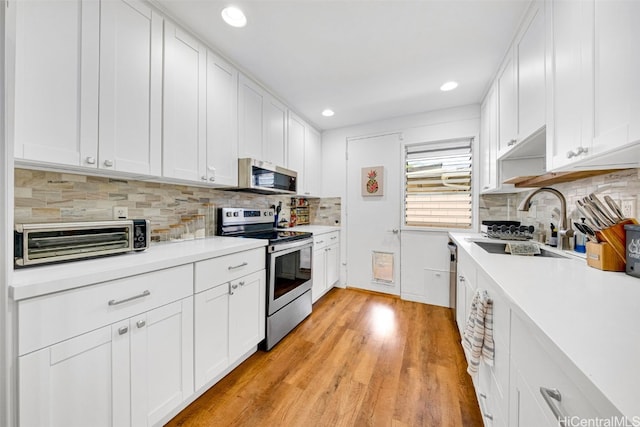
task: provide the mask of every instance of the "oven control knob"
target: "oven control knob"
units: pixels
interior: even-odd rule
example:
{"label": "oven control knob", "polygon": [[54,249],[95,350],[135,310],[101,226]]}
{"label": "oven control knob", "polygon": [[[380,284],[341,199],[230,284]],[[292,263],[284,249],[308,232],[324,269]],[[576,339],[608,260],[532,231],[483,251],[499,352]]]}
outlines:
{"label": "oven control knob", "polygon": [[226,212],[226,216],[229,217],[231,217],[231,212]]}
{"label": "oven control knob", "polygon": [[236,217],[240,216],[239,215],[239,213],[237,212],[233,212],[233,216]]}
{"label": "oven control knob", "polygon": [[264,213],[264,216],[267,216],[268,214],[268,213],[266,210]]}

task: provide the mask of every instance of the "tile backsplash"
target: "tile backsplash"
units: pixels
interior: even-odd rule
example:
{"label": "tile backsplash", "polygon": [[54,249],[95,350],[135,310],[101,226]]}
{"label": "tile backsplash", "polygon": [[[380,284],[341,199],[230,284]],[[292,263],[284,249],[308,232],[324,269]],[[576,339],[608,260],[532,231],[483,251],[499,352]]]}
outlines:
{"label": "tile backsplash", "polygon": [[[149,182],[22,169],[15,169],[15,223],[88,221],[112,219],[114,206],[128,207],[129,218],[145,218],[151,221],[152,229],[167,227],[171,224],[178,223],[182,215],[192,215],[203,211],[203,203],[213,203],[217,207],[246,207],[267,208],[281,201],[283,208],[280,216],[289,219],[290,196],[268,196],[242,192],[226,191],[197,187]],[[331,198],[319,199],[309,199],[311,223],[319,225],[340,225],[341,198]]]}
{"label": "tile backsplash", "polygon": [[[625,200],[631,201],[638,217],[637,203],[640,192],[640,169],[625,169],[617,172],[554,185],[552,187],[558,190],[565,196],[567,203],[567,212],[570,219],[579,221],[580,215],[576,208],[576,201],[593,192],[602,199],[603,195],[608,195],[618,202]],[[540,193],[534,197],[532,207],[529,212],[521,212],[516,209],[530,191],[526,191],[518,193],[480,195],[480,220],[517,220],[527,225],[534,225],[537,229],[541,223],[548,232],[551,221],[558,226],[558,216],[560,204],[556,197],[547,193]]]}

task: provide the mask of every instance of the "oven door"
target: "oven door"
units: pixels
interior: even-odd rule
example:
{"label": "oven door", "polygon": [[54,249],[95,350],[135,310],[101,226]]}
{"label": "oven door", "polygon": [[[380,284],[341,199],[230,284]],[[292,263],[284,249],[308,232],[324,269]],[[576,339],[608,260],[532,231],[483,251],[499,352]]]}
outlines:
{"label": "oven door", "polygon": [[268,268],[268,289],[267,314],[271,315],[304,293],[311,289],[312,267],[312,238],[288,243],[269,245]]}

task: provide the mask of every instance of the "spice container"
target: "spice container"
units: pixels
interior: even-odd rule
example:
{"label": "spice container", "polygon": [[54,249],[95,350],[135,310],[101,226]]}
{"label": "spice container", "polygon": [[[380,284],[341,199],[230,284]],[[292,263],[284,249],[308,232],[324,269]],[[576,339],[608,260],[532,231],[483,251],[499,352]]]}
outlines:
{"label": "spice container", "polygon": [[206,234],[205,229],[205,215],[195,215],[193,218],[193,223],[194,235],[196,239],[204,238]]}
{"label": "spice container", "polygon": [[216,222],[215,224],[216,216],[215,205],[212,203],[204,203],[203,206],[203,212],[205,216],[205,236],[214,236],[216,231]]}
{"label": "spice container", "polygon": [[184,227],[183,224],[173,224],[169,226],[170,228],[170,232],[169,237],[170,241],[174,242],[183,240],[182,236],[184,231]]}
{"label": "spice container", "polygon": [[152,235],[152,240],[160,243],[169,241],[170,229],[168,228],[161,228],[153,230]]}
{"label": "spice container", "polygon": [[184,216],[181,220],[181,224],[182,224],[184,228],[183,229],[182,239],[185,240],[192,240],[195,238],[194,227],[194,222],[192,217],[190,216]]}

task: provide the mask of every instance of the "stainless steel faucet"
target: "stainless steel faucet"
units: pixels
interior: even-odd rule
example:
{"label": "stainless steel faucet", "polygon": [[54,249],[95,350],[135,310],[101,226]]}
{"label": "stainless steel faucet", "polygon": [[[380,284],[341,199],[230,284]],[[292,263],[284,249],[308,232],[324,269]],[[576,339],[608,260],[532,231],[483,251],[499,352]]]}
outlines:
{"label": "stainless steel faucet", "polygon": [[566,199],[565,198],[560,191],[550,187],[542,187],[531,192],[523,201],[519,206],[517,210],[524,211],[528,211],[531,205],[532,198],[537,194],[543,192],[547,192],[555,195],[560,201],[560,215],[558,235],[558,249],[562,250],[569,249],[569,238],[573,237],[574,232],[567,217]]}

